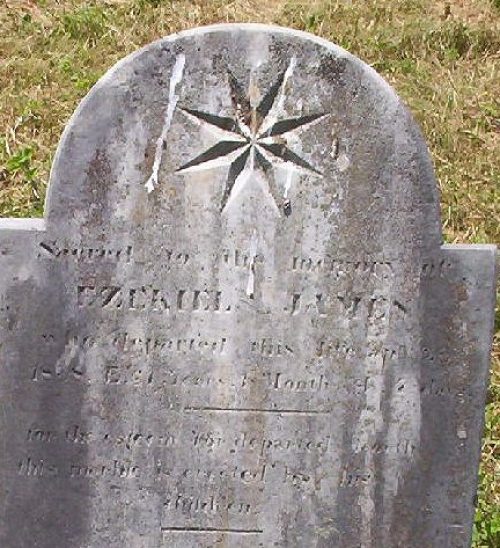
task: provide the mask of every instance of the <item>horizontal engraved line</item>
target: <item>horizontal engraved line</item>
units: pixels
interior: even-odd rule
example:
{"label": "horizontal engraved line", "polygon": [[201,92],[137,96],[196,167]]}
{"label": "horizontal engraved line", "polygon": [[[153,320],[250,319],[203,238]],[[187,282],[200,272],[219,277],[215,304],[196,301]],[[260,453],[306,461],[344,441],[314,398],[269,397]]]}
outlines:
{"label": "horizontal engraved line", "polygon": [[262,534],[264,530],[258,529],[246,529],[224,528],[217,528],[209,527],[205,528],[201,527],[161,527],[162,532],[168,532],[191,533],[216,533],[239,534]]}
{"label": "horizontal engraved line", "polygon": [[188,411],[197,411],[220,412],[235,412],[258,413],[279,413],[288,414],[311,415],[324,415],[329,414],[329,411],[311,410],[285,409],[270,409],[248,408],[230,408],[208,407],[186,407],[185,410]]}

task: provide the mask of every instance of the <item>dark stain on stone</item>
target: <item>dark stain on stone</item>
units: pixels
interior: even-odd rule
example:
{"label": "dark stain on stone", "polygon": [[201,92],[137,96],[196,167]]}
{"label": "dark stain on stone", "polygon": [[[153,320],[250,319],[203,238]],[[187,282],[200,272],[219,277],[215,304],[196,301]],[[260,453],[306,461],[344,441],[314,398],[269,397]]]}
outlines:
{"label": "dark stain on stone", "polygon": [[294,52],[290,51],[290,44],[284,43],[280,41],[272,40],[269,46],[269,50],[273,58],[273,61],[280,66],[278,66],[276,72],[278,72],[286,69],[285,63],[283,63],[283,60],[287,60],[293,56]]}
{"label": "dark stain on stone", "polygon": [[99,225],[104,226],[108,221],[102,216],[107,214],[110,206],[108,197],[109,189],[113,187],[115,182],[112,178],[112,170],[107,156],[102,150],[97,149],[94,157],[89,164],[87,171],[87,194],[89,202],[88,209],[87,225],[90,229]]}
{"label": "dark stain on stone", "polygon": [[330,82],[338,84],[344,77],[346,71],[347,65],[347,61],[345,58],[341,58],[331,55],[326,55],[321,57],[320,65],[318,69],[318,76],[319,76]]}
{"label": "dark stain on stone", "polygon": [[222,53],[218,53],[212,56],[212,67],[215,72],[224,71],[226,70],[227,66],[227,60],[226,56]]}

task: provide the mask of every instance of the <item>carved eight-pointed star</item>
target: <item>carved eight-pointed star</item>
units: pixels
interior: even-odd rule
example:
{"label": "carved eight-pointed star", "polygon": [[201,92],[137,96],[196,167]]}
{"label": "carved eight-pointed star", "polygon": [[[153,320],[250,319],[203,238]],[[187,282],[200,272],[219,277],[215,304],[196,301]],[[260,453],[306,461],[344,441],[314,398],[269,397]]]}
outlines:
{"label": "carved eight-pointed star", "polygon": [[293,70],[293,59],[287,70],[281,74],[256,107],[252,106],[250,98],[232,74],[228,71],[228,79],[234,113],[234,117],[224,117],[189,108],[180,108],[186,115],[198,124],[205,124],[223,131],[223,138],[213,146],[180,167],[177,171],[184,172],[196,169],[207,169],[229,163],[230,165],[220,208],[223,212],[248,179],[243,175],[251,173],[256,167],[264,173],[262,180],[265,192],[273,197],[273,204],[279,212],[278,204],[282,204],[286,215],[291,210],[285,196],[281,198],[273,174],[273,163],[285,164],[286,168],[321,175],[315,167],[288,148],[284,135],[292,131],[307,126],[326,116],[325,112],[278,120],[284,101],[287,81]]}

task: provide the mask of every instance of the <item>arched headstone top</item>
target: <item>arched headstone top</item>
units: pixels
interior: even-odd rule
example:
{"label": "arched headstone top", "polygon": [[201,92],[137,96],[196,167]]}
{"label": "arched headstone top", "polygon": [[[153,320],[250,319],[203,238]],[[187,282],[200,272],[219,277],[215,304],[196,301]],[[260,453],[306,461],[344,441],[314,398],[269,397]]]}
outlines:
{"label": "arched headstone top", "polygon": [[389,254],[398,246],[435,248],[441,240],[437,189],[427,148],[412,117],[389,85],[369,66],[337,46],[306,33],[271,26],[225,24],[178,33],[156,42],[118,62],[92,89],[69,122],[56,155],[47,198],[46,215],[51,232],[104,232],[108,238],[126,231],[150,232],[162,219],[171,224],[182,224],[224,232],[232,223],[258,217],[261,224],[279,232],[304,223],[326,222],[331,228],[328,240],[332,252],[347,253],[354,241],[372,254]]}
{"label": "arched headstone top", "polygon": [[493,311],[495,246],[441,246],[437,189],[427,148],[408,110],[375,71],[337,46],[301,32],[258,25],[223,25],[186,32],[161,40],[124,59],[97,83],[69,122],[54,162],[44,221],[0,219],[0,402],[0,486],[0,546],[75,547],[264,548],[385,547],[467,547],[470,540]]}

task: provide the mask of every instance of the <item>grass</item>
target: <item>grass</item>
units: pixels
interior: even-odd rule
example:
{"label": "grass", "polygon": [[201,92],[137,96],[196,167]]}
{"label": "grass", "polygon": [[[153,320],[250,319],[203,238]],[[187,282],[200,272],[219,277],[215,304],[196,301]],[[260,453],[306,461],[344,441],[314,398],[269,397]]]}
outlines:
{"label": "grass", "polygon": [[[387,79],[407,102],[423,128],[434,160],[442,196],[442,221],[447,242],[500,242],[500,0],[254,0],[110,0],[103,2],[86,2],[75,0],[8,0],[0,9],[0,216],[41,216],[50,166],[62,129],[79,101],[102,74],[118,59],[157,38],[185,28],[217,22],[234,21],[256,21],[273,23],[309,31],[336,42],[369,63]],[[474,546],[500,548],[500,323],[498,319],[491,383],[489,391]]]}

